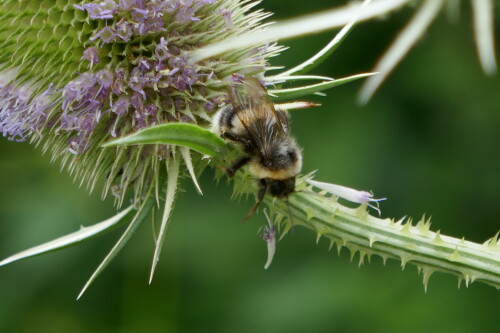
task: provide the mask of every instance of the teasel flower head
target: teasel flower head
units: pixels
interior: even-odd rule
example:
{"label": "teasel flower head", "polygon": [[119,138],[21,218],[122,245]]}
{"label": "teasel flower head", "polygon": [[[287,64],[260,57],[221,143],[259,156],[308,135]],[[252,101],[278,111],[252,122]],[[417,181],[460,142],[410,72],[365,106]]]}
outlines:
{"label": "teasel flower head", "polygon": [[[103,194],[114,193],[120,207],[128,190],[134,186],[134,202],[139,203],[154,183],[155,176],[161,167],[159,161],[175,155],[175,148],[167,145],[125,147],[102,149],[100,145],[110,140],[153,125],[174,122],[207,125],[217,106],[224,99],[225,87],[234,75],[257,75],[265,70],[268,58],[278,53],[280,48],[273,44],[260,45],[228,53],[216,59],[194,63],[188,59],[188,54],[201,46],[256,29],[269,14],[249,11],[256,3],[250,1],[180,0],[152,1],[139,0],[71,1],[63,3],[48,1],[38,8],[29,2],[8,1],[2,7],[11,14],[2,22],[9,28],[0,33],[0,42],[3,51],[0,60],[0,132],[11,140],[39,142],[56,159],[61,159],[79,181],[88,185],[91,191],[99,178],[107,183]],[[22,12],[30,12],[30,16],[21,16]]]}

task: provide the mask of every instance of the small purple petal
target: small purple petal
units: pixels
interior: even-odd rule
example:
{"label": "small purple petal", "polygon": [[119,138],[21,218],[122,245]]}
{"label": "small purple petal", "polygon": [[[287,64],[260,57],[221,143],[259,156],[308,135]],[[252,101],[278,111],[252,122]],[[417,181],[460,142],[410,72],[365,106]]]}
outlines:
{"label": "small purple petal", "polygon": [[147,10],[136,8],[135,7],[132,11],[132,19],[135,21],[143,22],[147,20],[148,18],[149,11]]}
{"label": "small purple petal", "polygon": [[135,0],[120,0],[119,5],[122,10],[127,11],[131,10],[132,9],[136,2]]}
{"label": "small purple petal", "polygon": [[154,70],[158,72],[163,71],[165,68],[165,64],[163,62],[159,61],[155,61],[154,64]]}
{"label": "small purple petal", "polygon": [[151,67],[150,63],[146,60],[141,58],[138,65],[139,69],[140,69],[145,72],[146,71],[150,69]]}
{"label": "small purple petal", "polygon": [[111,109],[112,112],[119,116],[121,116],[127,112],[130,104],[130,99],[127,95],[123,95],[118,98],[118,99],[114,104]]}
{"label": "small purple petal", "polygon": [[99,38],[105,43],[110,43],[114,41],[116,39],[117,35],[110,27],[106,27],[102,29],[101,29],[98,34]]}
{"label": "small purple petal", "polygon": [[156,45],[155,50],[155,56],[158,60],[162,61],[168,58],[169,56],[168,52],[167,43],[164,37],[161,37],[160,42],[160,43]]}
{"label": "small purple petal", "polygon": [[91,65],[91,67],[99,62],[98,52],[96,48],[94,47],[90,47],[86,49],[85,48],[82,59],[85,59],[89,61]]}
{"label": "small purple petal", "polygon": [[141,93],[135,92],[132,96],[130,100],[131,105],[136,109],[138,109],[138,110],[142,108],[144,99],[145,98]]}
{"label": "small purple petal", "polygon": [[133,24],[132,24],[128,22],[124,19],[121,20],[121,21],[116,24],[115,28],[116,34],[121,40],[125,41],[129,41],[131,38],[133,34]]}
{"label": "small purple petal", "polygon": [[231,80],[236,83],[240,83],[244,82],[245,78],[245,76],[239,73],[234,73],[232,74],[231,75]]}
{"label": "small purple petal", "polygon": [[123,80],[124,80],[125,76],[125,69],[121,67],[115,69],[115,75],[116,79]]}
{"label": "small purple petal", "polygon": [[144,115],[149,116],[155,116],[157,114],[158,108],[153,104],[148,104],[144,109]]}
{"label": "small purple petal", "polygon": [[156,18],[149,19],[148,22],[148,26],[147,31],[150,32],[157,32],[164,31],[165,29],[163,19],[160,17],[154,17]]}
{"label": "small purple petal", "polygon": [[139,67],[135,67],[132,71],[129,79],[128,86],[133,90],[137,92],[143,92],[144,82],[143,74],[140,68]]}
{"label": "small purple petal", "polygon": [[111,71],[107,69],[103,69],[96,73],[98,83],[104,88],[108,88],[112,85],[113,81],[113,75]]}
{"label": "small purple petal", "polygon": [[221,14],[225,25],[228,29],[233,29],[234,27],[234,25],[232,19],[232,15],[233,11],[229,10],[222,10]]}
{"label": "small purple petal", "polygon": [[10,85],[4,86],[0,85],[0,131],[2,135],[12,141],[25,141],[31,133],[40,129],[44,126],[47,118],[47,114],[51,105],[51,100],[49,96],[53,94],[53,90],[52,86],[34,98],[30,99],[31,98],[29,89]]}

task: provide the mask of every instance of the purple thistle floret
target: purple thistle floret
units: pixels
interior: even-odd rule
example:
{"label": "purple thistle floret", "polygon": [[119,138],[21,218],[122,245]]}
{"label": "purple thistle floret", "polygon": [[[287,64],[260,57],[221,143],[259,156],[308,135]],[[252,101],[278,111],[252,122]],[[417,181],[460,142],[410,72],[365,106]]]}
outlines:
{"label": "purple thistle floret", "polygon": [[26,140],[31,133],[42,128],[46,121],[48,110],[52,104],[50,97],[53,92],[52,86],[34,98],[28,93],[29,89],[8,84],[6,85],[0,84],[0,131],[2,135],[12,141],[16,141],[21,142]]}
{"label": "purple thistle floret", "polygon": [[233,73],[231,76],[231,80],[236,83],[241,83],[243,82],[245,77],[243,77],[245,76],[239,73]]}
{"label": "purple thistle floret", "polygon": [[182,7],[181,9],[180,7],[175,16],[176,21],[180,22],[199,21],[199,18],[196,18],[194,15],[194,9],[189,7]]}
{"label": "purple thistle floret", "polygon": [[115,41],[118,36],[118,34],[110,27],[106,27],[102,29],[101,29],[97,35],[95,36],[100,38],[102,42],[106,43],[110,43],[114,41]]}
{"label": "purple thistle floret", "polygon": [[107,69],[103,69],[96,73],[97,81],[103,88],[107,89],[112,85],[113,81],[113,75],[111,71]]}
{"label": "purple thistle floret", "polygon": [[83,73],[77,78],[66,85],[62,93],[63,99],[62,103],[63,111],[60,122],[58,131],[71,132],[77,133],[69,139],[69,151],[75,154],[85,152],[89,145],[88,142],[92,133],[100,121],[109,97],[110,92],[110,88],[113,82],[113,76],[110,70],[104,69],[96,73]]}
{"label": "purple thistle floret", "polygon": [[118,10],[118,6],[114,1],[110,0],[106,0],[99,3],[91,3],[85,4],[81,6],[75,4],[74,7],[79,10],[86,11],[92,19],[112,19],[114,15]]}
{"label": "purple thistle floret", "polygon": [[233,29],[234,27],[233,20],[232,22],[232,17],[233,11],[224,9],[225,10],[221,10],[221,12],[224,22],[225,26],[229,29]]}
{"label": "purple thistle floret", "polygon": [[90,47],[86,49],[85,49],[84,53],[81,59],[85,59],[89,61],[90,63],[90,69],[91,67],[99,62],[98,52],[96,48],[94,47]]}
{"label": "purple thistle floret", "polygon": [[111,108],[111,111],[117,115],[119,117],[125,114],[127,111],[129,107],[130,103],[130,98],[125,95],[121,95]]}
{"label": "purple thistle floret", "polygon": [[167,42],[164,37],[162,37],[161,36],[160,43],[156,45],[155,50],[155,56],[157,60],[162,61],[168,58],[169,57],[167,45]]}
{"label": "purple thistle floret", "polygon": [[[168,43],[165,37],[161,37],[153,50],[154,58],[150,60],[142,57],[137,58],[134,66],[130,68],[117,68],[113,71],[104,68],[94,73],[82,73],[64,87],[62,106],[64,111],[60,121],[58,131],[70,132],[74,134],[69,140],[69,150],[75,154],[86,152],[93,131],[103,116],[111,122],[107,127],[111,136],[116,136],[119,131],[119,124],[128,124],[136,130],[160,122],[158,99],[157,95],[166,88],[171,87],[179,91],[190,89],[200,80],[201,74],[207,78],[208,74],[198,72],[188,65],[186,52],[173,45],[167,48]],[[163,18],[168,14],[177,22],[196,21],[195,13],[201,6],[213,3],[213,0],[183,0],[161,1],[123,0],[117,2],[109,0],[103,2],[88,3],[81,6],[75,5],[77,9],[87,12],[93,20],[106,20],[106,26],[100,29],[91,39],[105,44],[130,41],[135,36],[143,36],[165,30]],[[83,57],[93,65],[99,61],[99,49],[93,46],[86,49]],[[180,37],[179,33],[172,31],[168,37]]]}
{"label": "purple thistle floret", "polygon": [[[197,11],[204,6],[214,4],[215,0],[166,0],[162,1],[130,0],[106,0],[99,2],[93,2],[73,6],[79,10],[85,11],[91,19],[103,22],[90,39],[91,45],[85,49],[82,59],[90,62],[90,70],[80,74],[63,87],[61,104],[63,112],[56,124],[58,133],[67,133],[69,149],[74,154],[84,153],[92,144],[95,131],[99,132],[94,140],[102,140],[102,135],[118,136],[130,131],[167,121],[196,121],[190,111],[184,115],[184,110],[196,110],[201,108],[208,112],[214,112],[221,100],[198,93],[205,89],[205,82],[213,80],[214,72],[209,68],[196,67],[188,61],[188,53],[198,42],[191,43],[185,38],[189,31],[184,26],[180,32],[173,29],[167,32],[164,28],[198,21],[204,17]],[[120,65],[115,67],[109,63],[93,72],[92,67],[108,59],[110,48],[106,44],[116,44],[118,49],[126,51],[117,60]],[[233,26],[233,10],[214,9],[213,15],[222,19],[229,29]],[[231,79],[239,83],[245,76],[241,74],[234,74]],[[194,91],[200,97],[195,101],[187,99]],[[144,40],[154,40],[148,44],[143,44]],[[187,95],[175,95],[183,92]],[[6,132],[5,125],[1,129]]]}
{"label": "purple thistle floret", "polygon": [[116,36],[118,36],[121,40],[126,42],[130,40],[133,34],[133,24],[129,22],[125,19],[121,19],[115,26]]}
{"label": "purple thistle floret", "polygon": [[[133,114],[131,126],[135,129],[147,127],[159,122],[158,107],[154,102],[160,89],[171,87],[178,91],[190,90],[203,77],[211,77],[213,73],[199,73],[189,65],[186,54],[176,47],[167,49],[167,41],[163,37],[155,48],[155,52],[159,55],[154,62],[141,58],[137,59],[137,64],[128,74],[125,68],[118,68],[113,72],[108,69],[103,69],[95,73],[83,73],[67,84],[63,90],[63,98],[62,105],[64,112],[60,122],[60,131],[72,131],[76,133],[69,141],[70,151],[75,154],[85,152],[92,132],[103,115],[108,115],[113,120],[113,124],[109,127],[111,136],[116,136],[119,122],[129,113]],[[177,110],[185,109],[185,101],[176,99],[175,106]]]}
{"label": "purple thistle floret", "polygon": [[144,78],[144,73],[141,69],[139,65],[132,70],[129,80],[128,85],[128,86],[133,90],[142,94],[145,96],[145,92],[143,90],[144,87],[147,82],[147,78]]}
{"label": "purple thistle floret", "polygon": [[132,93],[132,98],[131,96],[130,102],[133,108],[140,111],[142,108],[143,107],[144,95],[138,92],[134,92],[136,93]]}
{"label": "purple thistle floret", "polygon": [[107,0],[103,2],[93,3],[89,3],[82,5],[73,5],[76,9],[87,12],[90,18],[97,20],[105,20],[109,21],[122,18],[117,23],[108,25],[94,35],[93,40],[100,38],[102,42],[107,43],[115,42],[117,37],[124,41],[129,41],[134,35],[139,36],[143,36],[149,33],[165,31],[165,24],[162,18],[165,14],[173,14],[174,21],[178,23],[193,22],[201,20],[196,15],[196,11],[203,6],[214,3],[214,0],[174,0],[154,1],[132,0],[120,0],[119,4],[111,0]]}

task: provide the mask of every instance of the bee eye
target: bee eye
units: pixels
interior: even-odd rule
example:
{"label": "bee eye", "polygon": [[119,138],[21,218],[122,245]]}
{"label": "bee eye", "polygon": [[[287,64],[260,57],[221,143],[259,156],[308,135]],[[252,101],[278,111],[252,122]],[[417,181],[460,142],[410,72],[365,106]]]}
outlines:
{"label": "bee eye", "polygon": [[288,156],[291,161],[294,162],[297,160],[297,155],[295,151],[291,150],[288,151]]}

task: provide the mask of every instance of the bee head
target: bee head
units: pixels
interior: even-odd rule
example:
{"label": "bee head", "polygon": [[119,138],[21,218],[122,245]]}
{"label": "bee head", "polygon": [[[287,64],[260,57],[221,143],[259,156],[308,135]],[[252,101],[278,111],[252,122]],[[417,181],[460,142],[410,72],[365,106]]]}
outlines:
{"label": "bee head", "polygon": [[269,190],[271,195],[275,197],[281,198],[286,197],[291,193],[295,191],[295,177],[290,177],[290,178],[279,180],[271,180],[273,179],[268,180]]}

